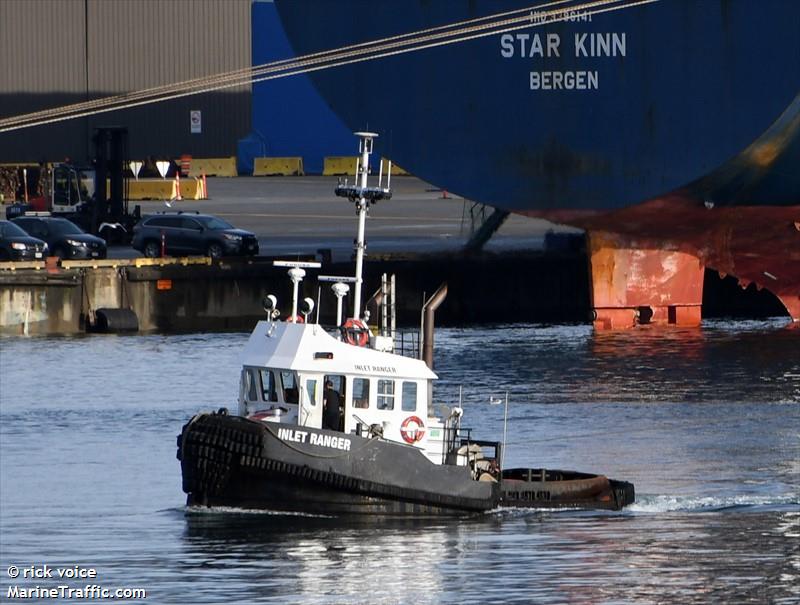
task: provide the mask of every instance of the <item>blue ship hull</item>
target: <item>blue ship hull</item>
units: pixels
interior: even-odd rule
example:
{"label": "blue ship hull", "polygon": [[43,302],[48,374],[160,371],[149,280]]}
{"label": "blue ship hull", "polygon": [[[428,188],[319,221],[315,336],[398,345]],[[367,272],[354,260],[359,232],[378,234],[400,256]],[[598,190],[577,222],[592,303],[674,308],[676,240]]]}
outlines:
{"label": "blue ship hull", "polygon": [[[604,209],[625,207],[691,184],[718,204],[796,204],[800,198],[800,96],[800,4],[794,0],[663,0],[657,3],[378,60],[314,73],[313,82],[335,113],[353,130],[366,128],[383,134],[381,151],[413,174],[470,199],[512,210],[551,209]],[[297,56],[529,6],[533,3],[505,0],[373,2],[315,0],[276,2],[283,26]],[[781,119],[776,131],[759,141]],[[755,144],[766,151],[748,151]]]}
{"label": "blue ship hull", "polygon": [[[521,214],[540,216],[587,229],[596,325],[630,325],[648,308],[659,322],[693,324],[699,322],[704,265],[774,292],[796,320],[800,320],[800,2],[793,0],[661,0],[654,3],[564,21],[317,72],[277,84],[258,84],[254,91],[254,126],[264,134],[267,155],[303,155],[308,169],[319,172],[322,155],[352,155],[351,131],[367,129],[381,134],[376,150],[425,181],[474,201]],[[254,4],[254,64],[351,45],[533,6],[530,0],[454,0],[444,1],[276,0],[276,4]]]}

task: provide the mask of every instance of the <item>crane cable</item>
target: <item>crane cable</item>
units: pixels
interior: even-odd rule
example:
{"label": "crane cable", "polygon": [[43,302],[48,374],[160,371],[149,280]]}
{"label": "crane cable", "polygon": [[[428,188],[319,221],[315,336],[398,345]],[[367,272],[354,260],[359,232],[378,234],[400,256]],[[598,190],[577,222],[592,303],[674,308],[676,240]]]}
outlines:
{"label": "crane cable", "polygon": [[310,54],[293,59],[286,59],[187,81],[21,115],[0,120],[0,132],[4,132],[174,99],[202,93],[306,73],[447,45],[539,26],[569,19],[616,11],[652,3],[659,0],[598,0],[565,6],[545,11],[540,9],[565,4],[572,0],[558,0],[553,2],[433,28],[362,43],[338,49]]}

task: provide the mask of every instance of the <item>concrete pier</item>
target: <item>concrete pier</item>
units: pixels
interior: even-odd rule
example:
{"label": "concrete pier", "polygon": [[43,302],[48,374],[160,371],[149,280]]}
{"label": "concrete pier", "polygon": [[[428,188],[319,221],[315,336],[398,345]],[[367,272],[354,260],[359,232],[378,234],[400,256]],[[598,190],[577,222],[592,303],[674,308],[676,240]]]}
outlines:
{"label": "concrete pier", "polygon": [[[0,334],[78,334],[92,325],[97,308],[130,309],[137,315],[140,331],[186,331],[251,330],[253,323],[264,316],[260,301],[266,293],[276,294],[285,315],[290,311],[290,284],[284,270],[272,267],[273,258],[323,260],[323,269],[310,272],[303,284],[303,294],[321,302],[320,321],[332,324],[336,304],[328,285],[317,286],[317,274],[353,275],[354,206],[333,196],[336,178],[316,177],[208,179],[211,199],[173,202],[170,209],[161,202],[143,202],[143,213],[183,210],[214,214],[258,235],[263,258],[214,261],[201,257],[181,259],[145,259],[129,247],[111,247],[108,261],[64,261],[60,266],[43,263],[0,263]],[[396,274],[398,285],[398,321],[407,326],[418,326],[421,300],[447,281],[450,295],[437,314],[437,324],[528,322],[591,322],[587,255],[575,230],[520,216],[509,217],[482,254],[466,255],[461,251],[470,234],[472,203],[437,190],[412,176],[393,179],[394,199],[373,206],[367,223],[366,298],[379,287],[381,273]],[[782,306],[767,292],[745,291],[706,272],[703,307],[717,315],[734,314],[744,316],[782,314]]]}
{"label": "concrete pier", "polygon": [[[204,258],[159,260],[75,261],[48,272],[44,265],[0,271],[0,333],[8,335],[73,334],[85,332],[94,322],[94,313],[101,308],[130,308],[138,318],[140,331],[197,331],[248,330],[265,315],[260,302],[268,292],[277,295],[284,316],[291,310],[291,291],[285,268],[275,268],[269,258],[224,260],[219,262]],[[375,258],[367,265],[365,293],[368,298],[379,286],[382,271],[396,275],[398,283],[397,314],[400,325],[417,326],[422,299],[447,280],[451,294],[437,316],[438,324],[486,323],[528,321],[585,321],[588,317],[586,265],[581,256],[569,255],[560,257],[518,253],[468,257],[446,254]],[[310,272],[303,284],[303,295],[320,301],[320,322],[334,324],[335,300],[328,284],[315,282],[317,273]],[[323,273],[345,275],[353,271],[349,262],[327,264]]]}

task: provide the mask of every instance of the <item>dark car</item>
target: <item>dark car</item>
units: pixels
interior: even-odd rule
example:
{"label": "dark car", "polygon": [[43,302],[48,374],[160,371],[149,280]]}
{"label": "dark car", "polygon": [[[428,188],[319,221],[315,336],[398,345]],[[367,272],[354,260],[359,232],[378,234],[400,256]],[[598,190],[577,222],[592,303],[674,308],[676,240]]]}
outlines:
{"label": "dark car", "polygon": [[237,229],[222,219],[207,214],[177,212],[157,214],[144,217],[134,228],[132,247],[151,259],[162,255],[162,235],[165,253],[170,255],[191,254],[205,255],[215,258],[227,255],[235,256],[256,255],[259,251],[259,245],[255,234],[245,230]]}
{"label": "dark car", "polygon": [[40,239],[32,237],[21,228],[12,222],[4,220],[0,220],[0,261],[13,260],[33,260],[42,259],[48,255],[48,245]]}
{"label": "dark car", "polygon": [[13,223],[25,230],[28,234],[45,241],[48,245],[52,255],[61,257],[63,259],[104,259],[107,255],[106,242],[101,238],[86,233],[73,223],[67,219],[48,216],[25,216],[13,219]]}

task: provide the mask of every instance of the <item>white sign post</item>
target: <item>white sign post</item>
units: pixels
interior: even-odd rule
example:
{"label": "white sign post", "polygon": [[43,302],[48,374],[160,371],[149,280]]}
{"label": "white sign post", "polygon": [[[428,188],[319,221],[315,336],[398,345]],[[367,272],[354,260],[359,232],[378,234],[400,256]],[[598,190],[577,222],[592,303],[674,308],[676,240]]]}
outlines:
{"label": "white sign post", "polygon": [[202,131],[202,118],[200,110],[190,110],[190,132],[193,134],[200,134]]}

